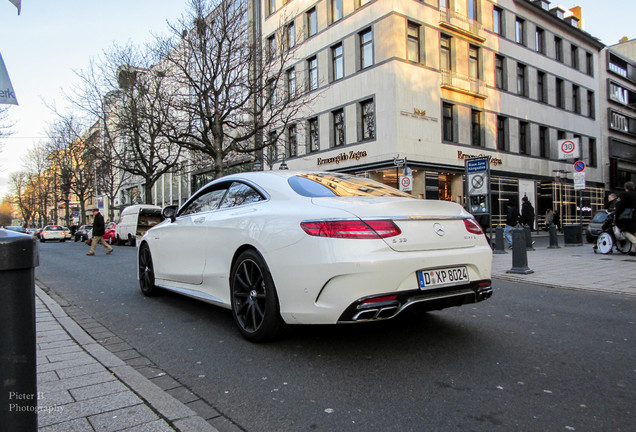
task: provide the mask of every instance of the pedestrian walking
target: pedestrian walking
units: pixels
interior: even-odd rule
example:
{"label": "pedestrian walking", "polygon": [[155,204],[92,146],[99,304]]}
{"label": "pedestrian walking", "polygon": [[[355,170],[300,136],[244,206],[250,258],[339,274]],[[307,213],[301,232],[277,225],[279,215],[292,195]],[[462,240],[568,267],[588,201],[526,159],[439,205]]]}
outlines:
{"label": "pedestrian walking", "polygon": [[553,222],[559,232],[561,232],[561,224],[559,212],[556,210],[554,210],[553,215]]}
{"label": "pedestrian walking", "polygon": [[93,208],[93,214],[94,218],[93,222],[91,247],[90,251],[85,255],[89,256],[93,256],[95,252],[96,246],[99,243],[103,245],[107,250],[106,254],[110,254],[114,249],[103,240],[103,236],[105,233],[105,224],[104,219],[100,212],[98,208]]}
{"label": "pedestrian walking", "polygon": [[[626,182],[624,187],[625,191],[621,193],[617,199],[616,210],[617,225],[631,242],[636,246],[636,192],[633,181]],[[636,254],[636,251],[632,250],[631,254]]]}
{"label": "pedestrian walking", "polygon": [[550,225],[552,225],[554,221],[554,214],[552,209],[547,209],[545,217],[545,229],[548,230],[549,230]]}
{"label": "pedestrian walking", "polygon": [[526,195],[522,199],[522,205],[520,222],[522,226],[529,226],[531,231],[535,230],[534,229],[534,222],[535,214],[534,209],[532,205],[529,201]]}
{"label": "pedestrian walking", "polygon": [[517,207],[513,199],[509,199],[507,205],[506,224],[504,228],[504,236],[506,239],[509,248],[512,248],[512,229],[519,225],[519,212]]}

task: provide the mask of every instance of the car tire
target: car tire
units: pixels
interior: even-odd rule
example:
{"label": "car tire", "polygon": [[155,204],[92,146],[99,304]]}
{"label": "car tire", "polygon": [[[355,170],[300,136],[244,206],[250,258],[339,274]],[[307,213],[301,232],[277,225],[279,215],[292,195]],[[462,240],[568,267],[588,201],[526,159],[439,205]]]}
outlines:
{"label": "car tire", "polygon": [[239,256],[232,268],[230,282],[232,315],[237,326],[243,337],[252,342],[263,342],[274,339],[284,329],[284,323],[280,315],[279,301],[273,279],[265,262],[259,253],[254,250],[247,250]]}
{"label": "car tire", "polygon": [[73,237],[73,241],[76,242],[78,242],[78,238],[75,234]]}
{"label": "car tire", "polygon": [[123,245],[124,243],[119,236],[118,234],[116,237],[116,244],[119,246]]}
{"label": "car tire", "polygon": [[108,244],[111,245],[112,245],[113,241],[112,237],[109,237],[107,241]]}
{"label": "car tire", "polygon": [[155,278],[153,261],[149,246],[145,242],[139,250],[138,259],[138,273],[141,292],[146,296],[152,296],[156,294],[158,290],[155,284]]}

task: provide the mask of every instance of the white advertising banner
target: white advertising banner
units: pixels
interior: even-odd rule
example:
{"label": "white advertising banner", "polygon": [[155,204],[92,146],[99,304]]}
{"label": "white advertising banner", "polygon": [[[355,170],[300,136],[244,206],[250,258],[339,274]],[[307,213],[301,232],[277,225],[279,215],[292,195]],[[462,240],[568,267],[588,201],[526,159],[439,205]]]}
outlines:
{"label": "white advertising banner", "polygon": [[0,55],[0,104],[9,104],[18,105],[16,97],[5,66],[1,54]]}

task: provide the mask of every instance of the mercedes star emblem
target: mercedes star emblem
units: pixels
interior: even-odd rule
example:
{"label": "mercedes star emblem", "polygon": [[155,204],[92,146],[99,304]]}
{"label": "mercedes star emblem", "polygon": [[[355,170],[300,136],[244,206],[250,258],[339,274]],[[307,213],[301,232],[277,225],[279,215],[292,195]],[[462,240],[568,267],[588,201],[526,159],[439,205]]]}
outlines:
{"label": "mercedes star emblem", "polygon": [[443,236],[445,235],[445,231],[441,224],[437,223],[435,223],[433,227],[435,232],[438,236]]}

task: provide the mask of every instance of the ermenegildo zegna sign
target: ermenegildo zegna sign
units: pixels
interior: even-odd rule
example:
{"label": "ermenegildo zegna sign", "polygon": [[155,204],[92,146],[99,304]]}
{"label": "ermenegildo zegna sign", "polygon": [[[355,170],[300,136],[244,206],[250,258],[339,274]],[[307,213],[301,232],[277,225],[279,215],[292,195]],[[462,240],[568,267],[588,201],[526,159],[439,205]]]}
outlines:
{"label": "ermenegildo zegna sign", "polygon": [[[332,164],[338,164],[342,162],[353,160],[357,161],[368,156],[367,151],[350,151],[348,152],[340,152],[337,156],[326,158],[316,158],[317,166]],[[496,166],[502,165],[502,160],[488,155],[482,154],[476,155],[463,153],[462,151],[457,151],[457,159],[461,160],[479,157],[488,157],[491,165]]]}

